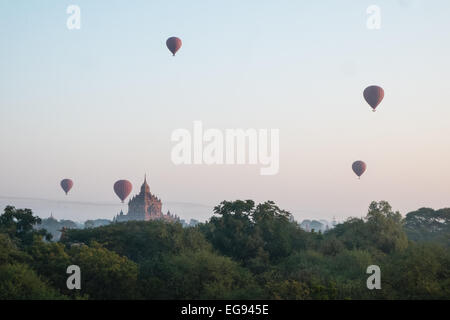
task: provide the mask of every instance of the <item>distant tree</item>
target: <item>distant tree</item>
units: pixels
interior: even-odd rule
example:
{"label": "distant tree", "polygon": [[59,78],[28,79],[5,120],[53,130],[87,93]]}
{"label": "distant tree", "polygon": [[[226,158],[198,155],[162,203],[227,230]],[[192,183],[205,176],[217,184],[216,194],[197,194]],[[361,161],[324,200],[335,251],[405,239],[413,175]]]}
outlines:
{"label": "distant tree", "polygon": [[326,236],[324,240],[321,244],[321,245],[320,249],[322,253],[326,255],[335,256],[341,252],[345,249],[345,247],[342,242],[338,239],[337,238],[335,234],[333,234],[329,236]]}
{"label": "distant tree", "polygon": [[384,253],[389,253],[398,250],[402,250],[406,248],[408,244],[408,240],[404,231],[402,218],[399,212],[394,212],[389,204],[385,201],[379,202],[371,202],[368,213],[365,219],[354,218],[350,218],[345,222],[338,225],[333,229],[326,233],[324,240],[334,236],[344,244],[347,249],[351,250],[356,249],[360,250],[369,249],[379,250]]}
{"label": "distant tree", "polygon": [[25,245],[30,244],[33,240],[33,235],[39,235],[46,238],[48,241],[53,237],[45,230],[34,230],[35,226],[41,223],[41,218],[33,216],[32,210],[28,209],[14,209],[16,207],[8,206],[4,209],[4,213],[0,217],[0,232],[7,233],[11,237],[20,239]]}
{"label": "distant tree", "polygon": [[188,250],[175,255],[174,254],[164,255],[161,259],[148,261],[142,265],[139,282],[144,298],[149,299],[254,299],[261,298],[262,292],[257,285],[251,273],[247,270],[243,268],[229,258],[218,255],[208,250],[192,251]]}
{"label": "distant tree", "polygon": [[316,220],[312,220],[310,224],[310,228],[316,230],[314,231],[321,232],[323,230],[325,230],[325,228],[324,224]]}
{"label": "distant tree", "polygon": [[303,300],[310,299],[310,288],[306,283],[291,279],[284,280],[269,280],[266,285],[266,289],[268,292],[270,299],[281,300]]}
{"label": "distant tree", "polygon": [[137,288],[138,266],[136,264],[125,257],[120,256],[116,253],[103,248],[97,243],[93,242],[90,247],[86,246],[72,246],[69,251],[71,264],[79,266],[81,270],[81,289],[83,293],[88,295],[90,299],[134,299],[139,298]]}
{"label": "distant tree", "polygon": [[274,202],[270,201],[255,206],[254,202],[250,200],[244,201],[238,200],[233,202],[225,201],[215,208],[215,212],[218,216],[212,217],[208,223],[204,224],[201,228],[207,238],[219,252],[238,261],[255,273],[263,272],[273,263],[289,255],[295,250],[301,250],[306,248],[309,235],[292,219],[292,215],[288,212],[279,208]]}
{"label": "distant tree", "polygon": [[97,219],[95,220],[89,220],[85,221],[84,226],[86,228],[93,228],[97,227],[104,226],[111,224],[111,221],[106,219]]}
{"label": "distant tree", "polygon": [[95,227],[94,222],[93,220],[87,220],[86,222],[85,220],[84,227],[87,228],[93,228]]}
{"label": "distant tree", "polygon": [[52,288],[35,273],[30,267],[25,264],[5,264],[0,266],[0,300],[41,300],[52,299],[52,300],[67,299]]}
{"label": "distant tree", "polygon": [[56,219],[52,217],[46,219],[42,219],[41,223],[36,225],[34,229],[40,230],[44,229],[52,235],[52,240],[57,242],[60,238],[61,234],[61,230],[64,228],[68,229],[71,228],[78,228],[77,224],[74,222],[70,220],[63,220],[63,219],[59,221]]}
{"label": "distant tree", "polygon": [[0,233],[0,265],[4,264],[21,263],[25,263],[31,261],[32,258],[24,252],[20,250],[15,241],[14,241],[6,234]]}
{"label": "distant tree", "polygon": [[214,208],[214,213],[219,216],[212,217],[209,222],[201,229],[205,234],[206,238],[212,243],[214,247],[222,253],[239,261],[243,261],[248,259],[255,258],[258,254],[258,248],[263,247],[263,241],[261,237],[255,233],[254,226],[251,215],[255,207],[254,201],[249,200],[243,201],[239,200],[234,202],[224,201],[219,205]]}
{"label": "distant tree", "polygon": [[256,233],[259,234],[263,242],[263,248],[269,255],[272,260],[276,261],[291,254],[295,250],[301,250],[306,248],[307,239],[307,235],[295,222],[291,221],[291,213],[281,209],[271,201],[269,201],[258,205],[252,214],[252,218],[255,224]]}
{"label": "distant tree", "polygon": [[366,217],[368,229],[368,235],[372,243],[381,250],[386,253],[392,252],[398,250],[402,250],[406,248],[408,244],[408,241],[405,233],[403,229],[403,223],[401,214],[397,211],[394,212],[388,202],[384,201],[377,202],[373,202],[370,204],[368,213]]}
{"label": "distant tree", "polygon": [[388,257],[383,265],[382,281],[383,283],[383,293],[386,299],[449,299],[450,295],[450,254],[449,250],[435,244],[416,244],[412,243],[407,249],[401,252],[397,252]]}
{"label": "distant tree", "polygon": [[404,227],[409,239],[420,242],[437,242],[450,248],[449,234],[450,236],[450,208],[445,209],[435,210],[428,208],[422,208],[418,210],[408,213],[405,219]]}
{"label": "distant tree", "polygon": [[[384,201],[371,203],[366,218],[351,218],[324,233],[303,231],[290,214],[269,201],[256,205],[252,200],[224,201],[215,208],[215,214],[208,222],[189,227],[163,221],[131,221],[84,229],[67,229],[58,243],[43,240],[45,231],[35,231],[40,219],[33,216],[31,210],[8,207],[0,217],[0,299],[267,299],[450,299],[450,248],[440,244],[450,243],[448,227],[448,209],[437,210],[423,209],[408,214],[405,220]],[[382,272],[382,290],[367,290],[367,265],[380,265]],[[67,267],[73,264],[81,268],[81,290],[66,289]]]}
{"label": "distant tree", "polygon": [[67,267],[73,264],[72,259],[66,251],[65,246],[60,243],[47,243],[35,238],[31,246],[27,247],[27,252],[33,259],[32,264],[35,271],[40,275],[46,278],[51,285],[65,295],[76,296],[79,292],[67,289],[66,282],[68,276],[66,273]]}
{"label": "distant tree", "polygon": [[178,253],[185,249],[194,249],[210,248],[210,245],[198,228],[183,228],[180,223],[173,223],[162,221],[130,221],[111,224],[106,226],[88,229],[71,229],[66,231],[65,236],[62,242],[66,244],[77,243],[83,243],[88,245],[93,241],[97,242],[107,249],[113,251],[122,256],[125,256],[136,262],[167,253]]}

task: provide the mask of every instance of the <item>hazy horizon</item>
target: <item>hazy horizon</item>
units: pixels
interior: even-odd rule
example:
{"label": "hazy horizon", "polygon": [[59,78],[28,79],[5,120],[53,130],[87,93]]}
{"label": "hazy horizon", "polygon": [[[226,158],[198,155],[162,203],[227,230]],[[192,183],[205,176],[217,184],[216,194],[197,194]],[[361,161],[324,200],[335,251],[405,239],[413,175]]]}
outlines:
{"label": "hazy horizon", "polygon": [[[111,188],[116,180],[127,179],[134,183],[131,195],[137,194],[146,173],[152,193],[162,199],[164,212],[174,203],[191,203],[212,207],[224,200],[251,199],[258,203],[271,199],[281,208],[291,211],[296,218],[326,219],[364,216],[371,201],[385,200],[404,215],[422,207],[440,208],[449,207],[450,117],[446,94],[450,91],[450,83],[446,78],[450,71],[450,45],[448,40],[450,3],[442,0],[354,1],[191,1],[134,1],[131,7],[127,1],[49,1],[42,2],[0,1],[0,187],[0,206],[7,201],[19,203],[13,197],[89,203],[116,203],[109,219],[123,207]],[[202,121],[205,128],[230,129],[280,129],[280,170],[276,176],[260,176],[258,165],[174,165],[171,161],[171,132],[180,128],[191,130],[196,119]],[[362,97],[363,88],[375,84],[385,88],[385,99],[374,114]],[[66,9],[71,3],[81,7],[81,30],[68,30]],[[368,30],[366,8],[373,3],[381,8],[381,30]],[[179,36],[184,44],[174,58],[168,51],[164,42],[171,36]],[[369,167],[359,181],[350,168],[354,160],[364,160]],[[59,218],[84,220],[85,213],[76,214],[60,208],[61,212],[52,212]],[[59,184],[62,178],[72,178],[75,186],[66,197]],[[207,212],[196,215],[190,212],[173,212],[184,218],[203,219]],[[107,218],[103,208],[96,218]],[[45,206],[36,210],[44,213]]]}

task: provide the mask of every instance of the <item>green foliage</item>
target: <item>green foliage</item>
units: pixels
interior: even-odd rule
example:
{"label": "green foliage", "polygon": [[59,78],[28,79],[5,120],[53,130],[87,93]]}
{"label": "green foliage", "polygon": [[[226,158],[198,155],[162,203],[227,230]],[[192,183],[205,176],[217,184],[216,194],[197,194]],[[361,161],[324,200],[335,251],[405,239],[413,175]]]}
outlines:
{"label": "green foliage", "polygon": [[210,246],[204,238],[200,231],[195,228],[184,229],[181,224],[162,221],[143,222],[133,221],[116,223],[106,226],[95,228],[76,230],[67,230],[63,243],[83,243],[87,245],[93,241],[100,243],[103,247],[113,251],[132,260],[137,262],[166,253],[178,253],[186,249],[198,249],[209,248]]}
{"label": "green foliage", "polygon": [[212,217],[209,223],[201,228],[207,238],[213,245],[220,252],[237,260],[242,261],[253,258],[258,255],[258,250],[263,244],[261,239],[254,233],[254,225],[251,220],[251,214],[254,209],[254,202],[250,200],[245,201],[223,202],[214,208],[214,212],[221,217]]}
{"label": "green foliage", "polygon": [[51,235],[44,230],[35,231],[33,227],[41,223],[41,219],[38,217],[34,217],[30,209],[16,209],[12,206],[8,206],[4,209],[4,213],[0,217],[0,232],[8,234],[10,237],[20,239],[23,244],[28,244],[32,242],[34,235],[39,235],[46,238],[47,240],[51,240]]}
{"label": "green foliage", "polygon": [[221,216],[211,218],[210,222],[200,227],[206,237],[219,252],[242,263],[254,272],[262,272],[268,263],[277,261],[297,250],[306,248],[309,235],[296,224],[290,221],[291,216],[289,212],[279,209],[271,200],[255,207],[254,202],[250,200],[244,201],[238,201],[232,202],[225,201],[215,208],[215,213]]}
{"label": "green foliage", "polygon": [[277,207],[272,201],[258,205],[252,215],[255,226],[256,233],[261,237],[263,244],[263,248],[269,255],[272,261],[277,261],[282,258],[290,255],[294,250],[305,249],[307,240],[307,234],[294,223],[290,223],[291,214]]}
{"label": "green foliage", "polygon": [[198,251],[186,251],[178,255],[171,254],[162,257],[162,259],[157,261],[148,261],[142,265],[141,276],[140,282],[142,283],[143,297],[154,299],[249,299],[258,297],[258,288],[251,273],[247,270],[243,268],[229,258],[217,255],[209,250],[200,250]]}
{"label": "green foliage", "polygon": [[[368,213],[365,219],[351,218],[344,223],[338,225],[332,230],[327,233],[327,237],[334,236],[349,250],[362,249],[377,250],[381,253],[388,254],[396,251],[405,249],[408,244],[408,240],[403,228],[402,219],[399,212],[393,212],[391,206],[385,201],[378,202],[371,202]],[[331,252],[335,249],[328,248]],[[339,244],[335,243],[333,244],[339,246]],[[327,248],[322,249],[327,251]]]}
{"label": "green foliage", "polygon": [[72,264],[70,255],[67,253],[64,245],[60,243],[50,243],[44,242],[39,239],[35,238],[34,242],[27,249],[28,254],[33,258],[33,267],[37,273],[46,278],[50,284],[64,294],[72,296],[77,296],[77,292],[71,291],[67,289],[66,282],[68,276],[66,273],[67,267]]}
{"label": "green foliage", "polygon": [[137,298],[137,288],[138,266],[127,258],[101,247],[98,243],[93,242],[90,247],[84,245],[80,246],[72,246],[69,251],[71,259],[71,263],[80,267],[82,276],[81,281],[82,292],[86,294],[92,299],[130,299]]}
{"label": "green foliage", "polygon": [[345,249],[345,247],[342,241],[333,233],[334,234],[328,234],[326,238],[321,242],[320,251],[325,255],[331,256],[335,256],[337,255]]}
{"label": "green foliage", "polygon": [[390,257],[383,270],[383,283],[385,283],[385,290],[382,292],[390,299],[449,299],[450,295],[450,252],[437,244],[412,244],[403,252],[397,253]]}
{"label": "green foliage", "polygon": [[8,263],[25,262],[31,260],[31,259],[25,252],[21,251],[13,240],[6,234],[0,234],[0,265]]}
{"label": "green foliage", "polygon": [[[279,208],[271,201],[256,205],[252,200],[231,202],[224,201],[215,208],[215,215],[206,223],[184,229],[180,224],[161,221],[115,223],[105,226],[80,230],[67,230],[60,242],[45,242],[46,231],[34,229],[41,219],[33,216],[31,210],[8,207],[0,218],[0,299],[450,299],[450,254],[449,209],[438,210],[422,209],[408,214],[405,220],[384,201],[371,203],[366,218],[352,218],[325,233],[305,232],[292,218],[290,213]],[[382,290],[368,290],[366,284],[368,276],[366,270],[369,265],[378,265],[381,269]],[[66,270],[69,265],[78,265],[81,270],[81,290],[68,290],[66,284],[68,276]]]}
{"label": "green foliage", "polygon": [[278,280],[272,280],[269,279],[266,285],[266,289],[268,292],[270,299],[281,300],[304,300],[310,298],[310,289],[306,283],[291,279],[287,280],[280,279]]}
{"label": "green foliage", "polygon": [[0,266],[0,300],[33,300],[56,299],[62,299],[65,298],[54,289],[47,285],[28,265],[22,264],[4,264]]}
{"label": "green foliage", "polygon": [[422,208],[416,211],[411,212],[406,215],[404,226],[409,239],[419,242],[438,242],[450,248],[450,209],[435,210],[427,208]]}
{"label": "green foliage", "polygon": [[368,232],[368,236],[370,240],[376,247],[385,253],[389,253],[405,249],[408,245],[408,241],[405,233],[403,229],[402,218],[398,211],[393,212],[391,206],[385,200],[380,202],[372,202],[369,207],[369,211],[366,218],[367,220]]}

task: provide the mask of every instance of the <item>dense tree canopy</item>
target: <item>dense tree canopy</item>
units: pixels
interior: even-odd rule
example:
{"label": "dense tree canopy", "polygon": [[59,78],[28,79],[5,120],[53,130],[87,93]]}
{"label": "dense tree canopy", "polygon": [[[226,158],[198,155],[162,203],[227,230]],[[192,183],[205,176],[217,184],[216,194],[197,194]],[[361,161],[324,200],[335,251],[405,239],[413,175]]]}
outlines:
{"label": "dense tree canopy", "polygon": [[[405,219],[385,201],[371,203],[366,218],[351,218],[324,233],[304,231],[293,219],[291,214],[270,201],[256,205],[252,200],[223,201],[217,206],[211,219],[194,227],[183,228],[181,224],[161,221],[113,223],[107,226],[65,230],[59,242],[52,242],[44,229],[37,228],[41,220],[33,215],[31,210],[8,207],[0,217],[0,299],[450,299],[450,285],[449,209],[437,210],[423,209],[407,214]],[[368,276],[366,272],[368,265],[378,265],[381,269],[382,290],[369,290],[365,284]],[[81,268],[81,290],[69,290],[66,285],[67,269],[72,264]]]}
{"label": "dense tree canopy", "polygon": [[405,230],[409,239],[419,242],[438,242],[450,247],[450,209],[435,210],[428,208],[422,208],[418,210],[407,214],[405,220]]}

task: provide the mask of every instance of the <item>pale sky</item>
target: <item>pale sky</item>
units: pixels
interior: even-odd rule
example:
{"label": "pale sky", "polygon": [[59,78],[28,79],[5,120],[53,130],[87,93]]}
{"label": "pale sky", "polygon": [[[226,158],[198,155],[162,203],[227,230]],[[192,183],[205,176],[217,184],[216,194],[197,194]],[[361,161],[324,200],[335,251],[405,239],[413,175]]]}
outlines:
{"label": "pale sky", "polygon": [[[445,0],[325,1],[148,1],[74,0],[20,1],[0,0],[0,196],[50,199],[85,202],[119,202],[111,187],[117,179],[128,179],[135,185],[132,194],[137,193],[146,172],[152,191],[164,201],[199,203],[212,206],[223,200],[250,199],[257,201],[273,200],[283,208],[310,218],[363,216],[371,200],[386,200],[403,214],[424,206],[438,208],[450,206],[450,110],[448,101],[450,64],[450,2]],[[201,120],[205,128],[228,129],[280,129],[280,170],[278,175],[260,176],[260,165],[174,165],[171,160],[171,132],[181,128],[192,130],[194,120]],[[363,88],[374,84],[384,87],[386,97],[374,114],[362,97]],[[81,30],[68,30],[66,9],[73,3],[81,8]],[[369,30],[366,25],[368,5],[381,7],[381,30]],[[169,36],[180,36],[184,45],[173,58],[164,44]],[[354,160],[364,160],[369,168],[359,181],[350,166]],[[70,177],[76,183],[67,198],[60,188],[59,180]],[[102,213],[95,217],[110,218]]]}

